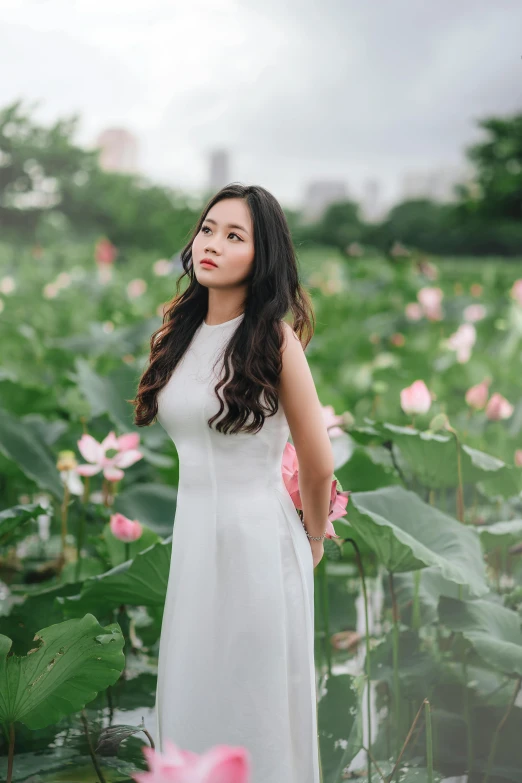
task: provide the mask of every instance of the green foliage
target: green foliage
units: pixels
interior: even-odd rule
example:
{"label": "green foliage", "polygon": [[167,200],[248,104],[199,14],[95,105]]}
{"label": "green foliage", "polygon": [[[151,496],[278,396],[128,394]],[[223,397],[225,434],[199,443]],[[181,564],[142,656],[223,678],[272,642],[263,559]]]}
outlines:
{"label": "green foliage", "polygon": [[80,709],[95,698],[97,692],[114,683],[119,677],[124,665],[123,640],[119,626],[115,624],[102,628],[92,615],[87,614],[81,619],[74,619],[42,629],[35,635],[34,640],[38,644],[23,657],[8,656],[12,640],[0,634],[0,722],[5,726],[19,720],[32,729],[43,728]]}

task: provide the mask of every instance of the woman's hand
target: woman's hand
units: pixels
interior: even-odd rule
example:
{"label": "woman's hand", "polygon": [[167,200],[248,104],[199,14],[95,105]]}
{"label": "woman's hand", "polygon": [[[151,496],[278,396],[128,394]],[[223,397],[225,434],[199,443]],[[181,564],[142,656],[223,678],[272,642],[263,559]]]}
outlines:
{"label": "woman's hand", "polygon": [[318,564],[322,558],[324,554],[324,545],[323,541],[316,541],[310,540],[310,544],[312,552],[313,558],[313,567],[315,568]]}

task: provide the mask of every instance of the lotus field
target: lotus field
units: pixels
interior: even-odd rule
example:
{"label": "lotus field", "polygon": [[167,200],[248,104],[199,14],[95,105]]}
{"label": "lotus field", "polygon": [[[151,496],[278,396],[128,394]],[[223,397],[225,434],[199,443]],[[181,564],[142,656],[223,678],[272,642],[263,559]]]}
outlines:
{"label": "lotus field", "polygon": [[[320,756],[323,783],[346,781],[428,783],[450,779],[464,783],[520,783],[522,776],[522,264],[498,259],[439,259],[397,248],[386,258],[352,247],[349,258],[320,247],[298,251],[304,282],[313,297],[317,330],[306,352],[319,393],[336,461],[324,557],[315,569],[315,636]],[[201,757],[177,747],[174,736],[162,755],[154,749],[154,709],[158,644],[168,576],[178,473],[176,449],[160,425],[135,428],[131,401],[148,356],[150,336],[161,323],[164,304],[173,296],[180,262],[121,250],[102,237],[25,249],[0,246],[0,780],[12,782],[103,781],[249,783],[249,748],[212,747]],[[290,440],[281,465],[284,480],[300,517],[299,464]]]}

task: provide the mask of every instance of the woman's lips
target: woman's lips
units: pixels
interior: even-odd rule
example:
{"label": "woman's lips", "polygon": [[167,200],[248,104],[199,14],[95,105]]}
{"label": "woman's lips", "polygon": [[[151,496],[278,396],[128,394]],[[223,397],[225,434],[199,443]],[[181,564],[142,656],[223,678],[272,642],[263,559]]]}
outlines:
{"label": "woman's lips", "polygon": [[199,263],[202,265],[214,268],[217,268],[217,265],[212,262],[207,260],[204,260]]}

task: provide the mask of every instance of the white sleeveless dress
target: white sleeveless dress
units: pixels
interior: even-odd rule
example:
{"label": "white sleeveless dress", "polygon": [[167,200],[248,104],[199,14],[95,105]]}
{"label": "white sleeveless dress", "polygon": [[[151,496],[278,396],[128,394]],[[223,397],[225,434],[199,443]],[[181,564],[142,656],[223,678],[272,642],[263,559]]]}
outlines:
{"label": "white sleeveless dress", "polygon": [[220,409],[213,390],[223,366],[221,358],[212,376],[213,364],[242,320],[243,314],[219,325],[200,324],[187,351],[158,396],[158,420],[175,444],[179,458],[179,484],[174,522],[170,571],[160,639],[156,701],[156,747],[164,752],[166,738],[181,748],[201,754],[217,743],[248,748],[252,770],[251,783],[319,783],[316,689],[314,658],[314,592],[312,551],[282,476],[282,454],[290,432],[281,404],[276,415],[266,419],[259,433],[226,435],[209,428],[206,421]]}

